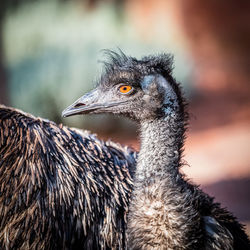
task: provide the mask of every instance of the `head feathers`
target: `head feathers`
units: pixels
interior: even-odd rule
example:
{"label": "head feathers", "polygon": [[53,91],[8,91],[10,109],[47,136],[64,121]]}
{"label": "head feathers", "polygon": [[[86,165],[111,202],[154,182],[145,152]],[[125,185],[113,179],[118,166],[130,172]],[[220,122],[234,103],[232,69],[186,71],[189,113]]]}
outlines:
{"label": "head feathers", "polygon": [[173,56],[170,54],[166,54],[164,53],[157,55],[146,56],[139,60],[133,57],[125,55],[119,48],[119,51],[117,52],[110,50],[103,50],[108,60],[103,62],[105,67],[105,74],[115,73],[120,71],[124,71],[133,73],[137,75],[141,75],[154,74],[156,73],[161,74],[165,77],[171,75],[173,68]]}

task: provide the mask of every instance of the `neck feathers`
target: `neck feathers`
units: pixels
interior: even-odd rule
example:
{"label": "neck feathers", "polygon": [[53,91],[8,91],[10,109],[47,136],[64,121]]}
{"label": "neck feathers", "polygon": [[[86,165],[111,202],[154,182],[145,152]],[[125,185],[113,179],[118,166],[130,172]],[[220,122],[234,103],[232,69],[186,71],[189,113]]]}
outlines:
{"label": "neck feathers", "polygon": [[167,108],[164,107],[163,110],[164,115],[161,117],[150,121],[146,121],[141,123],[141,148],[137,165],[136,176],[138,181],[152,181],[155,177],[158,179],[171,179],[171,177],[175,177],[178,175],[181,158],[182,148],[184,139],[185,125],[185,120],[182,114],[176,106],[177,105],[166,105]]}
{"label": "neck feathers", "polygon": [[188,250],[190,230],[199,231],[199,214],[187,202],[187,196],[190,195],[187,184],[179,171],[185,128],[185,120],[181,110],[177,109],[174,110],[168,109],[162,117],[141,123],[141,149],[138,158],[132,196],[130,203],[130,211],[128,219],[128,230],[130,249],[149,249],[153,246],[157,249],[182,249],[186,245]]}
{"label": "neck feathers", "polygon": [[155,116],[141,122],[141,147],[138,160],[136,173],[137,181],[147,181],[151,182],[155,179],[174,179],[178,175],[184,138],[186,123],[185,103],[182,97],[181,91],[178,85],[173,78],[167,79],[161,75],[149,75],[144,78],[142,85],[145,95],[149,95],[154,97],[161,102],[159,110]]}

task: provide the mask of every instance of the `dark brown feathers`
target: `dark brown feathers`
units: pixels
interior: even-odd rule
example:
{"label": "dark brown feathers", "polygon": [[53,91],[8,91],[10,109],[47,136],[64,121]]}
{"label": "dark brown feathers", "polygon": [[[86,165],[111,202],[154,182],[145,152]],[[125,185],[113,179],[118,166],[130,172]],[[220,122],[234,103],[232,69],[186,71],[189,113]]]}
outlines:
{"label": "dark brown feathers", "polygon": [[85,131],[69,128],[40,118],[36,118],[21,111],[0,105],[0,249],[119,249],[126,248],[126,236],[125,232],[129,198],[132,186],[131,174],[135,164],[135,153],[128,148],[119,145],[112,142],[104,142],[99,140],[93,135]]}

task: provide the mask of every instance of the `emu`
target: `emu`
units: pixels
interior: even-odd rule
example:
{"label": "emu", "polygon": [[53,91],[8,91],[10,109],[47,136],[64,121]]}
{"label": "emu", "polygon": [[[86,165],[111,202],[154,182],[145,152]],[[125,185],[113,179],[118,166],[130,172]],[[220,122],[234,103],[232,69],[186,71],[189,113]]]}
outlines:
{"label": "emu", "polygon": [[226,249],[250,249],[250,243],[243,227],[232,214],[223,208],[197,186],[188,181],[180,170],[183,164],[182,156],[185,134],[188,122],[188,115],[186,109],[186,104],[180,86],[172,76],[172,57],[168,54],[144,57],[140,60],[127,56],[123,52],[117,53],[109,51],[110,61],[105,63],[106,68],[96,89],[83,96],[63,112],[63,116],[92,113],[112,113],[124,116],[139,122],[141,146],[136,167],[134,179],[134,186],[129,207],[128,226],[128,239],[129,249]]}
{"label": "emu", "polygon": [[44,249],[48,250],[61,249],[126,249],[127,245],[126,231],[128,204],[132,186],[132,180],[131,176],[135,165],[136,153],[127,147],[123,147],[110,141],[104,142],[88,132],[59,125],[47,120],[35,117],[22,111],[0,105],[0,249]]}

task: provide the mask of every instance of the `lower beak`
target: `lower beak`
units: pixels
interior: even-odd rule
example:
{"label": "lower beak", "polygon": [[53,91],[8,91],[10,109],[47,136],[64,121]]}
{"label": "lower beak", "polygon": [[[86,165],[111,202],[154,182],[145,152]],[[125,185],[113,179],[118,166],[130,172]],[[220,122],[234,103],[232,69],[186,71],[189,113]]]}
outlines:
{"label": "lower beak", "polygon": [[[79,107],[78,105],[77,107],[72,105],[71,105],[65,109],[62,113],[63,118],[64,117],[67,117],[75,115],[86,114],[94,112],[94,111],[99,109],[103,107],[103,106],[97,104],[93,104],[93,105]],[[82,105],[84,105],[83,103]]]}

